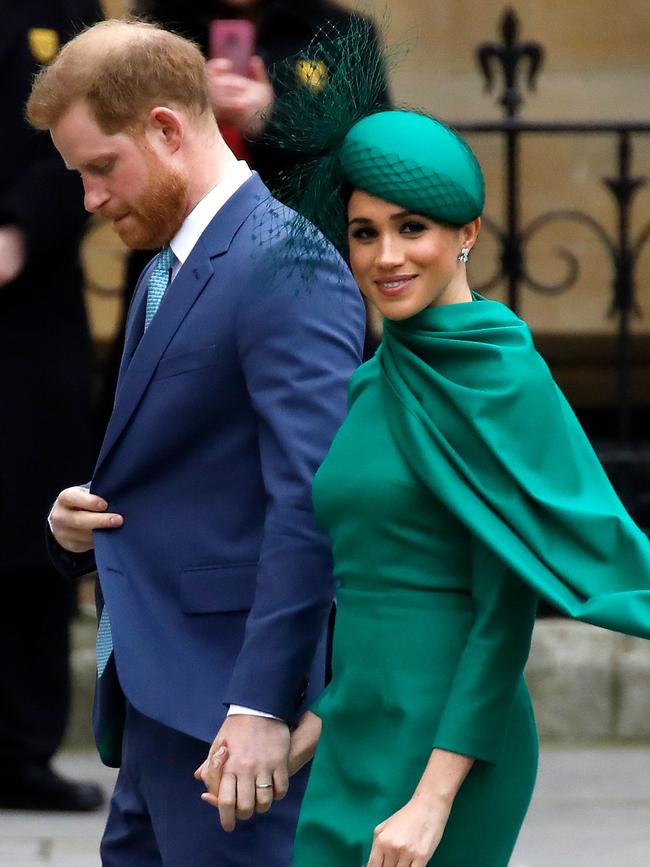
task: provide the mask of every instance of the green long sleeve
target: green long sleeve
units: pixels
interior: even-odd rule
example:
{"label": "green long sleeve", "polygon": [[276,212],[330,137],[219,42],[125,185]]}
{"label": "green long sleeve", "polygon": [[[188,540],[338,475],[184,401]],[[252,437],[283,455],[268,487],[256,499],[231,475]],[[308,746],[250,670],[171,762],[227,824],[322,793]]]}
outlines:
{"label": "green long sleeve", "polygon": [[471,590],[475,614],[435,735],[433,746],[491,762],[497,762],[502,751],[515,692],[528,657],[538,600],[537,594],[528,585],[512,574],[504,562],[478,540],[473,543],[472,560]]}

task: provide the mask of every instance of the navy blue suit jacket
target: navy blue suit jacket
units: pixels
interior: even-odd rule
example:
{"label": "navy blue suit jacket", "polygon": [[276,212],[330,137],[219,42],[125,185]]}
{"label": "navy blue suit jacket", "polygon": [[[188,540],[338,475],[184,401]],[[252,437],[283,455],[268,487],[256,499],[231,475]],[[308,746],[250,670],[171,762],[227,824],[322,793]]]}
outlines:
{"label": "navy blue suit jacket", "polygon": [[124,695],[142,714],[209,743],[214,738],[229,704],[246,705],[294,722],[308,702],[323,686],[325,656],[323,636],[335,589],[328,541],[315,522],[311,502],[311,481],[345,413],[348,380],[360,360],[365,318],[363,304],[347,268],[334,249],[297,268],[285,224],[292,214],[275,201],[255,174],[217,214],[172,282],[148,330],[142,335],[148,270],[142,275],[130,312],[116,402],[92,480],[92,489],[124,517],[123,527],[93,534],[100,585],[99,604],[108,606],[115,654],[98,683],[94,715],[95,733],[103,760],[118,765]]}

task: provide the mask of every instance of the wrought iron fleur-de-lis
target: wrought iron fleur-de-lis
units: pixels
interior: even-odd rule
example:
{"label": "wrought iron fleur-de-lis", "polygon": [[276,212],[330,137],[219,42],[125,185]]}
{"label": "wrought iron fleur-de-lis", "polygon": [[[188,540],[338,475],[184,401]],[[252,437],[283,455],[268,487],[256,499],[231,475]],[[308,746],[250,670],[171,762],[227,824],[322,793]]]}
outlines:
{"label": "wrought iron fleur-de-lis", "polygon": [[499,103],[504,107],[507,118],[516,116],[523,101],[519,88],[519,68],[522,61],[527,61],[528,66],[527,83],[529,89],[534,90],[537,76],[544,59],[544,48],[538,43],[533,41],[519,42],[519,21],[513,9],[507,9],[502,18],[501,27],[502,43],[490,42],[481,44],[477,49],[477,59],[484,77],[486,90],[490,92],[494,84],[493,68],[495,63],[501,66],[504,75],[505,87]]}

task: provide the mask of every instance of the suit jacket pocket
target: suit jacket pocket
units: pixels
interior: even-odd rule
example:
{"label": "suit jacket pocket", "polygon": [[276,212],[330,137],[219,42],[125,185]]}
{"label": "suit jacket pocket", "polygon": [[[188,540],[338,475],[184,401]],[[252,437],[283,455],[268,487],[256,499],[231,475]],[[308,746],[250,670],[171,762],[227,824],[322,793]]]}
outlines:
{"label": "suit jacket pocket", "polygon": [[154,376],[155,380],[166,378],[217,364],[219,357],[219,348],[215,345],[211,345],[190,352],[176,353],[162,358],[158,364]]}
{"label": "suit jacket pocket", "polygon": [[193,614],[244,611],[251,610],[256,588],[257,563],[250,563],[189,567],[183,570],[180,575],[180,606],[184,613]]}

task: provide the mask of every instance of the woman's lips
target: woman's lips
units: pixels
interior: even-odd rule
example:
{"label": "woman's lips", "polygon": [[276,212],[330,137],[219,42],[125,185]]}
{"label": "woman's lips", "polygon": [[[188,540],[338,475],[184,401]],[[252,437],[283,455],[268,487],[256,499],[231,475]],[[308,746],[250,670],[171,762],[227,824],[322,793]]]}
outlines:
{"label": "woman's lips", "polygon": [[410,285],[417,275],[412,274],[408,275],[400,275],[389,278],[378,279],[374,281],[378,289],[381,294],[389,297],[393,297],[402,293]]}

